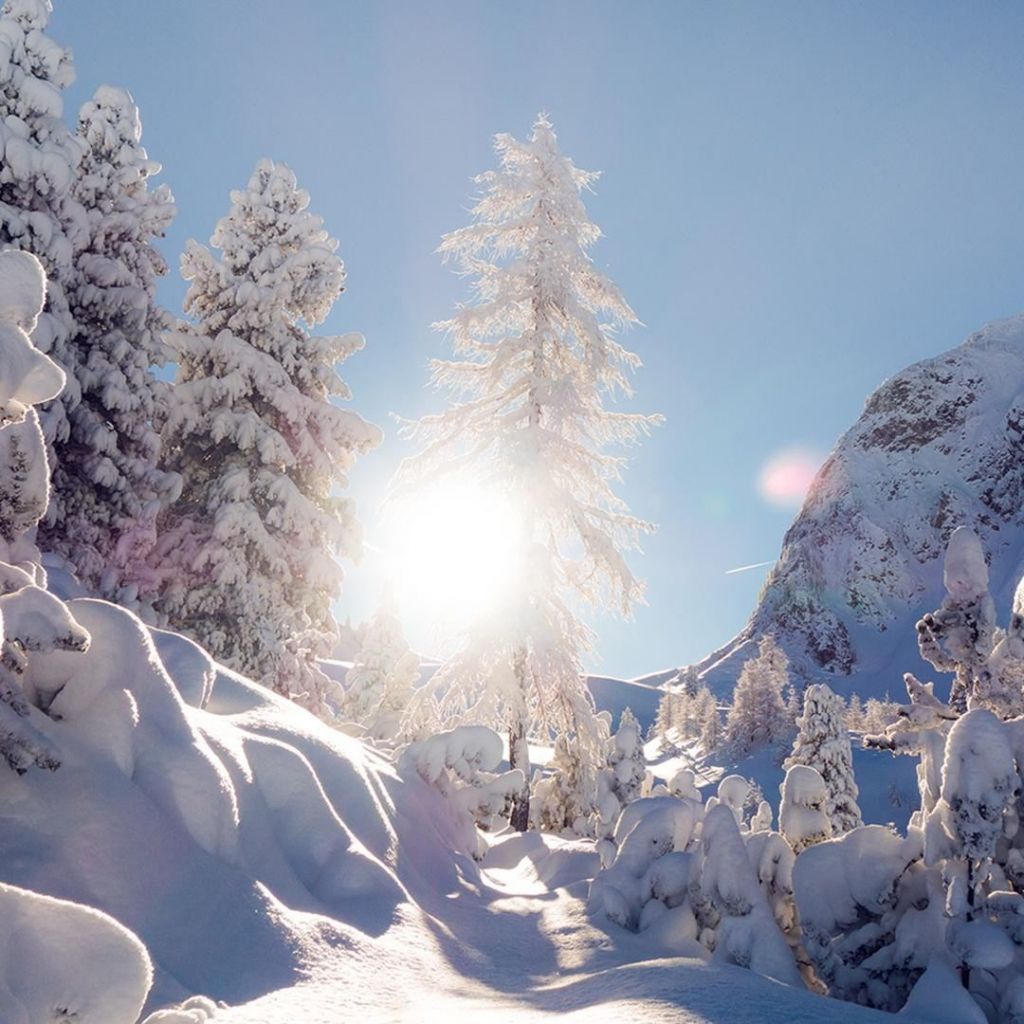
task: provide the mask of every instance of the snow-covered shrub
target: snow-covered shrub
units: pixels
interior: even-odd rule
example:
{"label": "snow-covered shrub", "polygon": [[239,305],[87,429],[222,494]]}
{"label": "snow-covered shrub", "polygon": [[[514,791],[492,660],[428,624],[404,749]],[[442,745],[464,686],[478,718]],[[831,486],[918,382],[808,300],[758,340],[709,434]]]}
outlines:
{"label": "snow-covered shrub", "polygon": [[452,811],[462,851],[480,859],[488,846],[476,828],[492,831],[507,819],[513,796],[523,785],[522,770],[515,769],[499,774],[494,773],[503,758],[502,739],[493,730],[480,726],[459,726],[452,730],[409,744],[401,753],[398,764],[400,773],[408,779],[416,775],[439,791],[447,800]]}
{"label": "snow-covered shrub", "polygon": [[[724,803],[709,809],[702,824],[699,870],[693,884],[693,899],[695,914],[703,942],[713,949],[716,959],[750,968],[755,972],[789,984],[800,984],[800,978],[793,955],[765,895],[732,810]],[[754,850],[761,846],[762,840],[758,840]]]}
{"label": "snow-covered shrub", "polygon": [[818,976],[831,996],[888,1010],[899,1009],[940,941],[943,927],[941,885],[938,900],[933,898],[936,879],[922,866],[922,835],[916,828],[905,838],[880,825],[858,827],[841,837],[810,846],[798,855],[793,870],[793,886],[800,917],[803,945]]}
{"label": "snow-covered shrub", "polygon": [[[605,408],[610,397],[630,390],[629,373],[640,361],[617,340],[616,328],[636,323],[636,317],[613,283],[598,271],[588,252],[601,234],[589,219],[580,194],[597,176],[579,169],[560,152],[552,125],[541,115],[526,142],[501,134],[495,141],[501,167],[478,178],[483,188],[471,225],[446,235],[439,250],[475,280],[475,298],[441,326],[451,339],[457,358],[433,363],[434,383],[452,391],[455,401],[446,411],[422,419],[410,432],[424,447],[403,464],[399,485],[411,492],[459,466],[481,486],[494,488],[521,516],[522,527],[513,546],[519,576],[500,613],[466,633],[462,650],[437,673],[421,699],[439,699],[445,720],[475,720],[510,731],[510,764],[529,773],[528,731],[541,735],[575,734],[585,760],[602,761],[601,740],[580,666],[592,635],[575,610],[576,602],[607,604],[625,615],[643,591],[623,555],[650,526],[632,515],[614,490],[623,462],[608,449],[638,440],[658,419]],[[522,792],[513,813],[513,826],[527,828],[529,791]]]}
{"label": "snow-covered shrub", "polygon": [[150,189],[149,181],[160,169],[142,147],[139,113],[128,92],[103,85],[80,110],[77,138],[82,155],[70,193],[85,211],[84,227],[75,238],[73,264],[64,286],[75,327],[65,348],[64,367],[77,384],[78,400],[67,404],[67,435],[56,438],[52,502],[40,536],[41,547],[68,558],[82,582],[94,591],[128,606],[155,595],[155,581],[145,559],[154,541],[157,511],[176,495],[180,480],[158,468],[160,442],[156,427],[165,412],[169,386],[155,377],[151,368],[166,363],[166,349],[161,336],[171,319],[155,302],[156,281],[168,268],[152,243],[163,236],[176,211],[167,186]]}
{"label": "snow-covered shrub", "polygon": [[177,1006],[158,1010],[146,1017],[140,1024],[205,1024],[216,1017],[218,1007],[213,1001],[206,997],[200,996],[193,996]]}
{"label": "snow-covered shrub", "polygon": [[799,934],[792,888],[793,851],[780,834],[765,830],[750,832],[740,824],[751,784],[737,775],[724,780],[717,795],[702,806],[696,797],[654,796],[640,799],[623,808],[609,848],[615,852],[592,882],[589,899],[591,912],[631,931],[653,931],[668,950],[695,955],[702,947],[722,959],[790,983],[798,983]]}
{"label": "snow-covered shrub", "polygon": [[788,682],[788,658],[770,634],[760,640],[757,655],[744,664],[735,687],[725,726],[725,740],[734,756],[741,757],[765,746],[774,746],[788,740],[792,734],[793,725],[785,704],[783,694]]}
{"label": "snow-covered shrub", "polygon": [[189,283],[185,304],[196,323],[168,337],[180,365],[175,398],[164,432],[168,467],[183,475],[182,495],[167,514],[156,554],[165,583],[158,607],[174,627],[194,637],[219,660],[330,719],[332,684],[315,661],[332,653],[337,635],[331,609],[342,575],[333,555],[352,555],[359,550],[360,533],[352,502],[333,493],[358,455],[380,443],[381,431],[329,399],[350,396],[334,367],[363,346],[358,334],[318,339],[306,329],[323,321],[342,290],[346,272],[331,240],[288,167],[261,160],[247,187],[232,193],[232,210],[218,224],[210,242],[222,252],[219,260],[206,247],[191,242],[182,259],[182,274]]}
{"label": "snow-covered shrub", "polygon": [[[633,802],[623,809],[614,831],[614,858],[592,881],[589,898],[592,912],[606,916],[621,927],[631,930],[645,930],[669,910],[673,911],[675,933],[692,940],[697,938],[697,929],[686,901],[695,846],[704,810],[699,801],[667,797],[646,797]],[[658,927],[666,928],[664,920]]]}
{"label": "snow-covered shrub", "polygon": [[791,755],[784,763],[785,768],[800,764],[812,767],[820,774],[827,788],[826,812],[831,820],[831,836],[838,836],[863,823],[857,802],[858,790],[853,771],[851,742],[844,719],[844,707],[840,698],[825,684],[817,684],[808,687],[804,694],[803,711],[797,722],[798,732]]}
{"label": "snow-covered shrub", "polygon": [[419,659],[409,648],[394,608],[386,599],[367,624],[361,647],[345,677],[345,692],[339,712],[340,716],[363,726],[367,735],[375,740],[392,741],[399,735],[402,717],[410,702],[419,671]]}
{"label": "snow-covered shrub", "polygon": [[807,765],[795,764],[788,767],[781,787],[780,822],[780,831],[797,853],[809,846],[831,838],[833,834],[832,819],[828,812],[829,793],[825,781],[816,769]]}

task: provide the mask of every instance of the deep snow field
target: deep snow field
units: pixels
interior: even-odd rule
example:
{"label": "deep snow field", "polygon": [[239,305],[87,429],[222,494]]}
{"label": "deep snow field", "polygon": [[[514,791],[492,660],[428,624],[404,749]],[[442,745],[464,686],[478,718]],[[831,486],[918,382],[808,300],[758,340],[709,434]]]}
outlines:
{"label": "deep snow field", "polygon": [[[882,1019],[878,1014],[786,987],[737,967],[710,965],[684,939],[681,948],[587,917],[587,883],[599,866],[591,844],[537,835],[498,835],[480,865],[464,851],[452,805],[416,775],[404,779],[384,756],[234,673],[216,668],[199,648],[174,634],[148,630],[127,612],[102,602],[76,599],[67,608],[94,638],[87,654],[48,654],[39,678],[62,686],[53,708],[62,720],[37,717],[65,758],[59,771],[0,774],[0,882],[100,911],[109,918],[37,898],[30,912],[3,915],[8,952],[0,985],[3,1024],[72,1021],[76,1024],[133,1024],[151,959],[154,983],[146,1001],[147,1013],[199,994],[223,1004],[214,1018],[227,1024],[325,1024],[343,1021],[544,1020],[557,1013],[566,1020],[756,1022]],[[197,1024],[207,1018],[209,1003],[154,1015],[152,1024]],[[70,598],[74,588],[51,569],[51,587]],[[136,716],[125,716],[122,686],[135,699]]]}

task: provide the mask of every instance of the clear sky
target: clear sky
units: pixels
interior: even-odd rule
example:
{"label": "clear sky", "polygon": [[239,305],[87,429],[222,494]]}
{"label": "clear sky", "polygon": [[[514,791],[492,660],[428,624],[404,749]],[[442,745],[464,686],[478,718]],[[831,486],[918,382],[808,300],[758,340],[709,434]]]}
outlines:
{"label": "clear sky", "polygon": [[[627,341],[643,357],[634,408],[665,413],[668,421],[636,455],[622,491],[636,512],[661,524],[633,565],[648,582],[648,602],[627,625],[601,619],[595,669],[631,676],[697,659],[735,634],[750,612],[767,569],[727,574],[733,568],[774,559],[794,510],[784,499],[800,469],[784,453],[819,459],[857,416],[870,389],[907,364],[949,348],[986,321],[1024,309],[1024,6],[1013,3],[873,2],[723,3],[524,0],[520,3],[304,0],[57,0],[51,34],[74,51],[79,80],[68,94],[68,115],[102,82],[129,87],[141,107],[146,145],[179,200],[179,215],[164,249],[174,268],[161,296],[177,312],[184,291],[175,267],[186,237],[205,239],[260,156],[290,163],[341,246],[349,284],[325,328],[363,331],[368,347],[344,366],[358,410],[387,429],[387,441],[353,475],[351,484],[372,542],[376,501],[403,451],[388,414],[415,416],[438,407],[442,397],[425,390],[427,359],[445,350],[428,325],[446,316],[466,286],[432,254],[442,233],[466,223],[473,175],[492,166],[491,138],[498,130],[526,135],[538,110],[550,113],[564,150],[582,167],[605,172],[587,206],[605,234],[594,259],[618,283],[644,323]],[[372,557],[349,577],[345,606],[359,619],[374,605],[378,585]],[[766,490],[760,481],[769,462],[777,466]]]}

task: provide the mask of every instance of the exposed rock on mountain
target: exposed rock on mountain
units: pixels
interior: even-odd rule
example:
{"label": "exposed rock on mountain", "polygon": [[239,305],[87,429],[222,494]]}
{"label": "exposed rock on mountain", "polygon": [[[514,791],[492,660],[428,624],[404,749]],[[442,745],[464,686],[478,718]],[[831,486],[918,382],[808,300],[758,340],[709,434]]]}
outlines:
{"label": "exposed rock on mountain", "polygon": [[885,382],[870,396],[859,420],[841,439],[819,473],[801,511],[785,537],[783,549],[746,627],[734,640],[702,661],[700,668],[718,692],[728,691],[762,635],[773,632],[791,659],[794,673],[805,680],[832,679],[838,689],[870,695],[899,694],[901,671],[928,671],[916,654],[913,622],[942,599],[942,556],[950,534],[959,525],[969,525],[981,538],[990,560],[992,589],[1001,620],[1008,612],[1012,592],[1024,566],[1024,315],[990,324],[947,353],[912,365]]}

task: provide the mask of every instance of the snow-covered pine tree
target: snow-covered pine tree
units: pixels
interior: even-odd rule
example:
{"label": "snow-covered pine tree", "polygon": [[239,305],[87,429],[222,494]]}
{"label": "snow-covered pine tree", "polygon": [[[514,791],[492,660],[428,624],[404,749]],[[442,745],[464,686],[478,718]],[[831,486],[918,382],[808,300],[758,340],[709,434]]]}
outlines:
{"label": "snow-covered pine tree", "polygon": [[[508,727],[512,766],[529,769],[528,732],[575,734],[583,759],[598,765],[604,758],[591,700],[581,675],[581,663],[592,637],[568,598],[609,605],[626,614],[643,593],[623,555],[650,526],[632,515],[614,491],[624,460],[608,446],[630,444],[646,433],[658,418],[605,409],[605,398],[630,391],[628,374],[640,361],[617,341],[615,328],[637,322],[634,314],[614,284],[596,269],[587,253],[601,234],[588,218],[580,193],[596,179],[560,154],[552,125],[541,115],[526,142],[502,134],[495,141],[501,167],[478,178],[484,192],[473,210],[474,223],[444,237],[440,251],[475,278],[476,299],[440,326],[451,338],[456,358],[433,363],[433,382],[459,396],[450,409],[419,421],[411,432],[425,447],[402,465],[400,485],[410,489],[459,467],[481,486],[497,489],[522,518],[516,545],[522,568],[516,593],[506,595],[502,613],[477,627],[437,675],[434,690],[451,715]],[[514,828],[527,827],[529,792],[524,790],[512,815]]]}
{"label": "snow-covered pine tree", "polygon": [[788,679],[788,659],[772,635],[766,635],[760,641],[757,655],[744,664],[733,693],[733,702],[728,711],[724,739],[736,756],[744,756],[762,747],[781,743],[789,738],[792,732],[792,726],[783,695]]}
{"label": "snow-covered pine tree", "polygon": [[790,756],[784,763],[786,770],[794,765],[807,765],[818,771],[825,783],[828,795],[825,810],[831,820],[831,835],[837,837],[862,824],[861,812],[857,803],[858,789],[854,776],[850,738],[844,722],[844,706],[840,698],[825,684],[816,684],[808,687],[804,693],[803,712],[797,723],[799,731]]}
{"label": "snow-covered pine tree", "polygon": [[844,714],[844,722],[848,730],[854,732],[859,732],[863,731],[865,715],[865,710],[861,699],[858,694],[854,693],[849,698]]}
{"label": "snow-covered pine tree", "polygon": [[713,754],[719,749],[723,741],[723,727],[716,700],[706,684],[702,684],[695,699],[695,703],[697,710],[698,735],[701,748],[706,756]]}
{"label": "snow-covered pine tree", "polygon": [[[4,0],[0,12],[0,183],[0,245],[26,250],[39,258],[47,275],[46,306],[33,334],[34,343],[66,370],[72,367],[68,346],[74,327],[64,286],[71,272],[74,241],[84,226],[84,212],[70,193],[81,151],[63,120],[63,90],[75,80],[71,54],[46,34],[52,10],[51,0]],[[48,444],[67,441],[70,429],[66,413],[78,404],[79,384],[69,375],[63,392],[42,411],[41,420]]]}
{"label": "snow-covered pine tree", "polygon": [[49,514],[39,537],[42,547],[67,557],[84,583],[100,594],[125,605],[154,597],[155,584],[146,556],[154,541],[157,511],[175,497],[180,478],[158,468],[160,442],[157,425],[167,407],[168,385],[154,376],[151,367],[165,363],[166,348],[161,338],[171,319],[155,302],[156,281],[168,268],[152,243],[164,234],[176,211],[167,185],[150,189],[150,180],[160,169],[141,146],[141,125],[137,108],[128,92],[103,85],[80,111],[77,137],[83,155],[70,193],[85,211],[85,228],[78,237],[66,291],[75,328],[64,351],[66,371],[77,381],[81,398],[68,412],[69,435],[55,440],[56,461]]}
{"label": "snow-covered pine tree", "polygon": [[364,726],[367,735],[378,740],[394,740],[399,734],[402,717],[410,702],[420,666],[419,659],[409,648],[392,601],[386,596],[367,625],[361,648],[346,676],[344,697],[340,711],[341,716]]}
{"label": "snow-covered pine tree", "polygon": [[668,734],[671,724],[672,699],[674,695],[670,692],[664,692],[660,699],[652,729],[652,737],[660,740],[663,747],[667,747],[668,741]]}
{"label": "snow-covered pine tree", "polygon": [[646,766],[641,729],[637,720],[631,709],[627,707],[622,713],[618,730],[611,738],[609,745],[608,767],[612,774],[611,789],[623,806],[641,797],[643,793],[646,776]]}
{"label": "snow-covered pine tree", "polygon": [[183,475],[182,495],[167,513],[156,555],[166,584],[158,608],[175,627],[197,639],[220,660],[329,718],[331,683],[316,666],[316,658],[330,653],[338,636],[330,609],[343,575],[333,556],[356,554],[361,542],[352,502],[333,493],[356,458],[380,442],[381,432],[354,413],[331,403],[331,397],[348,398],[350,393],[335,371],[335,365],[363,346],[361,336],[314,337],[309,330],[324,320],[344,286],[345,269],[320,218],[308,211],[309,197],[286,166],[263,159],[245,188],[232,193],[232,210],[219,223],[210,241],[222,257],[192,241],[182,259],[182,274],[189,283],[185,306],[195,325],[168,336],[180,364],[175,400],[166,424],[167,466]]}
{"label": "snow-covered pine tree", "polygon": [[575,737],[561,733],[556,739],[546,777],[537,770],[533,782],[530,808],[532,826],[541,830],[580,837],[593,837],[596,824],[598,787],[597,774],[590,759],[584,756]]}
{"label": "snow-covered pine tree", "polygon": [[950,695],[950,705],[959,712],[965,711],[979,676],[993,650],[995,623],[995,608],[989,589],[989,574],[982,545],[976,534],[968,528],[960,526],[950,536],[944,563],[944,582],[947,593],[938,609],[925,615],[917,624],[918,642],[921,657],[939,671],[956,673]]}

